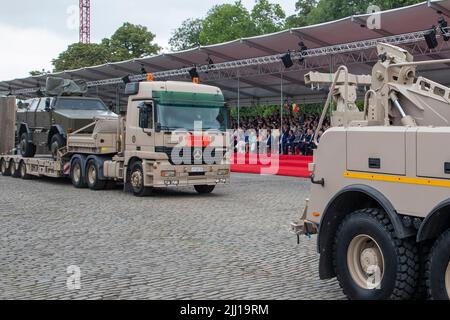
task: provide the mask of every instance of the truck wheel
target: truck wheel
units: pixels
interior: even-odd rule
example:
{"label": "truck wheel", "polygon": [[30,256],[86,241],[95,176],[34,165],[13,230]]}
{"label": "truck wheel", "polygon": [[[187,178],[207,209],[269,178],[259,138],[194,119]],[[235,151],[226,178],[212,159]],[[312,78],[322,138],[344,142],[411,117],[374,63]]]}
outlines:
{"label": "truck wheel", "polygon": [[334,255],[334,262],[338,280],[348,298],[358,300],[367,300],[410,299],[414,293],[418,282],[419,267],[417,249],[414,242],[410,239],[401,240],[397,238],[392,224],[383,210],[377,209],[364,209],[355,212],[348,216],[340,226],[335,240]]}
{"label": "truck wheel", "polygon": [[60,134],[56,134],[52,136],[50,144],[50,150],[52,155],[54,159],[57,159],[58,155],[58,150],[64,147],[65,145],[65,140]]}
{"label": "truck wheel", "polygon": [[27,133],[23,133],[21,136],[19,147],[21,156],[25,158],[32,158],[35,156],[36,150],[36,146],[28,141],[28,135]]}
{"label": "truck wheel", "polygon": [[144,184],[144,179],[143,166],[141,161],[137,161],[132,164],[130,172],[130,182],[133,190],[133,194],[138,197],[143,197],[149,195],[151,192],[151,188],[145,187]]}
{"label": "truck wheel", "polygon": [[97,169],[96,162],[95,160],[89,160],[87,164],[86,171],[86,179],[88,187],[92,190],[101,190],[105,189],[106,183],[106,181],[102,180],[99,179],[99,174]]}
{"label": "truck wheel", "polygon": [[3,159],[1,159],[0,162],[0,168],[2,176],[10,176],[11,174],[9,166],[5,160]]}
{"label": "truck wheel", "polygon": [[432,249],[430,257],[427,266],[427,284],[430,296],[435,300],[450,300],[450,228],[438,239]]}
{"label": "truck wheel", "polygon": [[10,167],[11,176],[14,178],[19,178],[20,176],[20,172],[16,167],[14,160],[11,160],[10,162],[9,169]]}
{"label": "truck wheel", "polygon": [[194,187],[197,192],[197,193],[202,194],[209,194],[213,192],[215,188],[215,186],[203,185],[196,185]]}
{"label": "truck wheel", "polygon": [[19,167],[20,177],[25,180],[30,180],[32,176],[27,173],[27,169],[26,165],[24,161],[21,161],[19,165]]}
{"label": "truck wheel", "polygon": [[83,176],[82,165],[80,159],[76,158],[72,160],[70,171],[70,176],[72,183],[75,188],[86,188],[87,186],[84,175]]}

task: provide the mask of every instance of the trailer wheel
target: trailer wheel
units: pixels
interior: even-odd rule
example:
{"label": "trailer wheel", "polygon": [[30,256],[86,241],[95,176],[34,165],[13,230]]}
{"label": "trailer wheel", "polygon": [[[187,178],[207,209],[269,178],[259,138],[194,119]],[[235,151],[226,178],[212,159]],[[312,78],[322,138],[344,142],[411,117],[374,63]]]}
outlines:
{"label": "trailer wheel", "polygon": [[348,298],[358,300],[378,300],[399,299],[403,300],[410,299],[415,292],[418,280],[419,268],[417,249],[414,242],[410,239],[397,239],[392,223],[382,209],[364,209],[355,212],[348,216],[340,226],[336,237],[334,251],[334,263],[338,280]]}
{"label": "trailer wheel", "polygon": [[24,161],[21,161],[19,165],[19,169],[20,177],[25,180],[29,180],[33,177],[27,173],[27,169],[26,165]]}
{"label": "trailer wheel", "polygon": [[25,131],[21,136],[19,147],[20,150],[20,154],[25,158],[32,158],[35,156],[36,150],[36,146],[28,141],[28,135]]}
{"label": "trailer wheel", "polygon": [[10,168],[11,176],[14,178],[19,178],[20,176],[20,172],[16,167],[16,165],[13,159],[12,161],[11,159],[9,167]]}
{"label": "trailer wheel", "polygon": [[106,181],[102,180],[99,179],[99,174],[97,168],[96,161],[92,159],[88,161],[86,168],[86,179],[88,187],[92,190],[101,190],[105,189],[106,183]]}
{"label": "trailer wheel", "polygon": [[144,186],[144,179],[143,166],[141,161],[137,161],[132,164],[130,172],[130,182],[133,190],[133,194],[138,197],[142,197],[147,196],[151,193],[152,189]]}
{"label": "trailer wheel", "polygon": [[215,186],[203,185],[196,185],[194,187],[197,192],[197,193],[202,194],[209,194],[213,192],[215,188]]}
{"label": "trailer wheel", "polygon": [[427,266],[427,284],[430,296],[435,300],[450,300],[450,228],[438,239],[432,249],[430,257]]}
{"label": "trailer wheel", "polygon": [[72,183],[75,188],[86,188],[87,186],[84,175],[83,176],[82,165],[80,159],[76,158],[72,160],[70,171],[70,176]]}
{"label": "trailer wheel", "polygon": [[0,162],[0,168],[2,176],[10,176],[11,174],[9,166],[5,160],[3,159],[1,159]]}
{"label": "trailer wheel", "polygon": [[63,137],[60,134],[56,134],[52,136],[49,148],[54,159],[57,159],[58,155],[58,150],[64,147],[65,143],[65,141]]}

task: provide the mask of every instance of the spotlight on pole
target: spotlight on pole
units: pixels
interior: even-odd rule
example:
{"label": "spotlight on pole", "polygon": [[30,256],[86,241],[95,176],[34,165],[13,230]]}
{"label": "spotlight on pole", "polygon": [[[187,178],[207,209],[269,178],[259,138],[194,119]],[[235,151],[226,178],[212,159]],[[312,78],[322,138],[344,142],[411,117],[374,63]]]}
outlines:
{"label": "spotlight on pole", "polygon": [[193,82],[198,84],[200,82],[200,78],[196,67],[193,67],[193,68],[189,70],[189,75],[190,75]]}
{"label": "spotlight on pole", "polygon": [[434,25],[431,29],[426,32],[425,31],[424,37],[426,42],[429,49],[433,49],[437,47],[438,45],[438,43],[436,35],[436,28]]}
{"label": "spotlight on pole", "polygon": [[209,70],[214,69],[214,62],[210,56],[209,55],[206,61],[208,63],[207,68],[206,74],[207,73],[209,72]]}
{"label": "spotlight on pole", "polygon": [[293,65],[294,64],[292,60],[290,51],[288,51],[288,53],[282,56],[281,59],[286,69],[291,68]]}
{"label": "spotlight on pole", "polygon": [[438,22],[441,33],[444,41],[449,41],[450,39],[449,33],[448,24],[444,17],[442,16],[441,15],[438,19]]}
{"label": "spotlight on pole", "polygon": [[124,84],[127,84],[131,82],[130,77],[128,74],[127,76],[123,77],[122,80]]}
{"label": "spotlight on pole", "polygon": [[305,45],[303,41],[302,41],[300,42],[299,43],[299,47],[300,57],[299,62],[302,63],[304,61],[305,57],[307,54],[307,52],[306,52],[308,49],[306,45]]}

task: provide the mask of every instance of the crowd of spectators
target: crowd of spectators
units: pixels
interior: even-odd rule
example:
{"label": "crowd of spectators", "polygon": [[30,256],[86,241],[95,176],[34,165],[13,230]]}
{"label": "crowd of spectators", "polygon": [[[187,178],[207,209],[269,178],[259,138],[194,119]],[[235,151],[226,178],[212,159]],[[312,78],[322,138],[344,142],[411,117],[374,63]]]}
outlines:
{"label": "crowd of spectators", "polygon": [[[254,117],[241,117],[238,124],[237,119],[232,119],[232,123],[235,151],[239,153],[277,153],[285,155],[312,155],[313,151],[316,147],[313,141],[318,126],[319,116],[314,114],[292,114],[283,116],[283,124],[281,124],[281,117],[279,112],[267,117],[258,116]],[[329,129],[329,122],[325,121],[323,127],[318,133],[318,141],[325,130]]]}

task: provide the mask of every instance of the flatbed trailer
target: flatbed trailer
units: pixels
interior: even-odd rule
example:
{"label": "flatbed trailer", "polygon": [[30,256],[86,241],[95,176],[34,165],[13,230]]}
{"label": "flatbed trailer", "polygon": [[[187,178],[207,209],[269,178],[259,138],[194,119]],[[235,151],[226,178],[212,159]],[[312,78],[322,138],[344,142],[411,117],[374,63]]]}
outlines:
{"label": "flatbed trailer", "polygon": [[[155,188],[182,187],[194,187],[199,194],[211,193],[217,185],[230,184],[230,165],[226,158],[227,144],[226,134],[222,129],[203,131],[199,134],[191,130],[186,130],[180,135],[172,130],[164,129],[158,121],[164,120],[165,110],[181,110],[185,113],[193,113],[195,117],[218,118],[223,114],[225,106],[221,90],[215,87],[185,83],[171,82],[142,82],[129,84],[126,91],[130,94],[127,116],[114,119],[97,119],[92,123],[68,135],[66,146],[58,150],[56,156],[38,156],[28,158],[17,155],[0,155],[0,167],[2,175],[17,178],[29,179],[35,177],[70,178],[76,188],[89,188],[93,190],[102,190],[113,184],[123,184],[125,192],[131,192],[136,196],[145,196]],[[177,153],[181,149],[183,153],[183,162],[179,164]],[[188,145],[180,148],[180,141],[186,141]],[[161,113],[161,120],[157,119],[155,113]]]}

